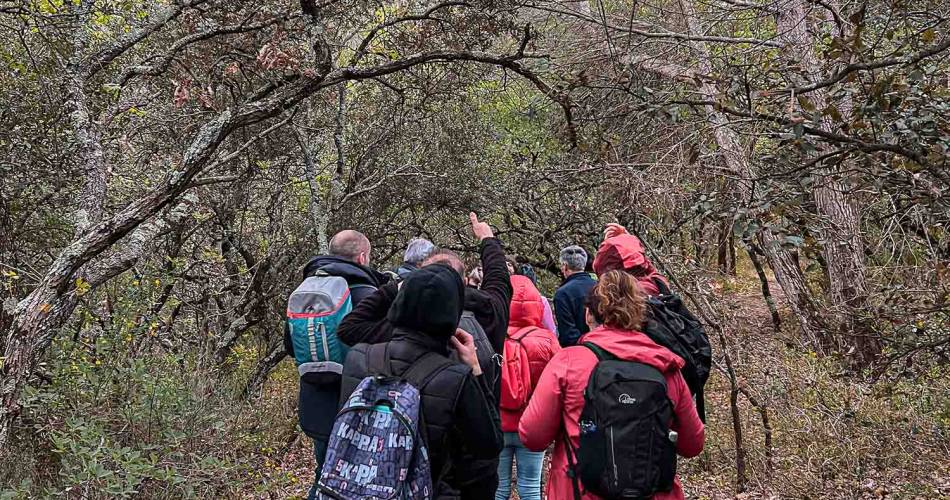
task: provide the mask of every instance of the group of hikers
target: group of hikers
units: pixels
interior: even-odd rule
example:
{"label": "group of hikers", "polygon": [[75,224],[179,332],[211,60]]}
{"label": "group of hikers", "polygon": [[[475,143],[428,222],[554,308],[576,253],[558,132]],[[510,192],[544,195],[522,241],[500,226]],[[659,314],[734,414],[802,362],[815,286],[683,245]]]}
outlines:
{"label": "group of hikers", "polygon": [[704,444],[702,387],[708,374],[709,349],[705,334],[646,256],[641,241],[618,224],[608,225],[589,274],[588,253],[577,245],[562,249],[559,258],[563,282],[550,303],[538,290],[533,269],[508,256],[490,226],[470,213],[471,229],[479,243],[480,264],[468,270],[459,255],[419,237],[408,242],[402,266],[384,273],[371,268],[372,243],[356,230],[342,230],[330,240],[329,255],[314,257],[304,268],[304,280],[288,299],[285,345],[300,373],[299,426],[313,441],[317,470],[308,498],[345,499],[367,498],[508,500],[515,474],[519,499],[541,499],[545,451],[553,445],[545,492],[548,499],[684,498],[676,472],[676,455],[691,457],[700,453]]}

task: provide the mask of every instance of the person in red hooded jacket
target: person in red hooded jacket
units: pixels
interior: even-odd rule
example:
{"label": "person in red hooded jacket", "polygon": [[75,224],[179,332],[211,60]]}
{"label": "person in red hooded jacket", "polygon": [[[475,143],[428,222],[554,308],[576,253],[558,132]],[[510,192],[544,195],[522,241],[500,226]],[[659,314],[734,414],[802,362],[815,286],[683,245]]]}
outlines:
{"label": "person in red hooded jacket", "polygon": [[[659,346],[638,330],[645,313],[645,297],[634,276],[615,269],[602,275],[588,298],[587,321],[594,328],[580,339],[580,343],[591,342],[619,358],[651,365],[664,374],[667,384],[667,390],[675,415],[669,427],[678,433],[677,454],[686,457],[698,456],[704,445],[704,425],[700,420],[688,388],[680,372],[683,360],[664,347]],[[568,473],[565,433],[575,449],[580,446],[579,420],[584,404],[584,393],[591,373],[597,363],[597,356],[587,347],[580,345],[566,348],[559,352],[545,369],[519,424],[520,439],[529,450],[542,451],[556,440],[547,488],[547,500],[574,500],[574,484]],[[682,487],[677,477],[671,491],[655,494],[654,500],[684,499]],[[584,492],[583,500],[594,500],[600,497]]]}
{"label": "person in red hooded jacket", "polygon": [[[510,304],[505,357],[505,364],[514,362],[509,348],[519,349],[527,363],[527,371],[530,375],[528,390],[536,386],[545,367],[561,348],[555,334],[542,326],[544,305],[542,297],[528,276],[512,275],[513,296]],[[544,450],[530,451],[521,442],[518,435],[519,422],[524,408],[506,408],[504,395],[501,407],[501,424],[505,445],[500,456],[499,467],[499,485],[495,495],[495,500],[508,500],[511,490],[512,463],[516,460],[518,472],[517,477],[519,498],[526,500],[541,500],[541,481]],[[502,369],[502,392],[506,391],[509,381],[504,379],[511,373],[519,371]]]}
{"label": "person in red hooded jacket", "polygon": [[641,241],[636,236],[629,234],[623,226],[612,222],[606,228],[603,241],[597,251],[593,264],[593,268],[596,274],[600,276],[612,270],[622,270],[634,276],[646,295],[659,296],[658,279],[668,286],[666,279],[660,275],[646,255]]}

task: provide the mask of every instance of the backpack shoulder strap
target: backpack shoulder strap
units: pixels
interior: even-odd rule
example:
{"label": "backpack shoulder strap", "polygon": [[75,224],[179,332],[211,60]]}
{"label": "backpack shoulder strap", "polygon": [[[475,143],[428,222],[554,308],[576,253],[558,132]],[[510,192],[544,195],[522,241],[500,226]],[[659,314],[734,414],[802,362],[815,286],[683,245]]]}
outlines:
{"label": "backpack shoulder strap", "polygon": [[620,359],[618,357],[591,342],[584,342],[582,345],[590,350],[594,353],[598,360],[599,361],[616,360]]}
{"label": "backpack shoulder strap", "polygon": [[664,280],[660,279],[661,278],[654,276],[652,280],[658,288],[660,295],[671,295],[671,291],[669,287]]}
{"label": "backpack shoulder strap", "polygon": [[426,385],[441,371],[452,364],[450,360],[433,352],[428,352],[416,360],[403,375],[403,378],[407,380],[414,385],[421,392]]}
{"label": "backpack shoulder strap", "polygon": [[536,327],[531,326],[525,327],[520,329],[507,337],[515,341],[519,341],[528,335],[540,329]]}
{"label": "backpack shoulder strap", "polygon": [[393,374],[392,373],[388,349],[388,343],[383,343],[379,344],[374,344],[370,345],[367,351],[367,370],[372,374],[377,374],[389,376]]}

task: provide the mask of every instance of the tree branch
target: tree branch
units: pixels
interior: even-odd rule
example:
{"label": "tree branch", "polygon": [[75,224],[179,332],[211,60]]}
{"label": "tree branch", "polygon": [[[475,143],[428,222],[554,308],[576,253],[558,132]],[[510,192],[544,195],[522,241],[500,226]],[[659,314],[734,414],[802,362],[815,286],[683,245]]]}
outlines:
{"label": "tree branch", "polygon": [[832,76],[825,79],[808,85],[796,87],[789,87],[778,91],[775,93],[800,95],[830,86],[844,79],[854,72],[867,71],[898,65],[913,65],[925,59],[950,49],[950,36],[941,43],[917,52],[903,56],[888,58],[876,61],[849,64],[835,72]]}

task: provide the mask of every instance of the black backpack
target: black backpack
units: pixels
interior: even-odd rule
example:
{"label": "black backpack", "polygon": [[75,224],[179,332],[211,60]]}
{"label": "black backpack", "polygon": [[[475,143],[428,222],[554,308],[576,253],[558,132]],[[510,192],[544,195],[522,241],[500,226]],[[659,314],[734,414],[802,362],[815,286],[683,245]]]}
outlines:
{"label": "black backpack", "polygon": [[[500,355],[495,352],[486,332],[477,320],[472,312],[465,310],[460,318],[459,327],[472,335],[476,348],[476,354],[482,371],[492,390],[492,394],[488,395],[491,399],[493,404],[497,404],[500,391],[501,365],[502,359]],[[453,349],[450,355],[451,359],[458,361],[457,353]]]}
{"label": "black backpack", "polygon": [[679,296],[672,293],[663,280],[655,278],[654,281],[660,292],[659,296],[647,298],[648,316],[644,332],[650,339],[681,357],[686,362],[681,372],[695,400],[697,411],[701,420],[705,423],[705,415],[703,389],[710,373],[712,359],[711,346],[703,325],[688,310]]}
{"label": "black backpack", "polygon": [[579,448],[575,451],[570,440],[566,435],[569,475],[572,479],[575,499],[582,499],[580,484],[589,492],[606,499],[647,499],[659,492],[671,491],[676,471],[676,434],[670,431],[669,425],[674,416],[674,407],[667,394],[667,387],[664,375],[654,367],[642,363],[621,360],[592,343],[584,342],[584,346],[594,352],[599,360],[591,374],[584,395],[584,406],[579,420],[580,430]]}

